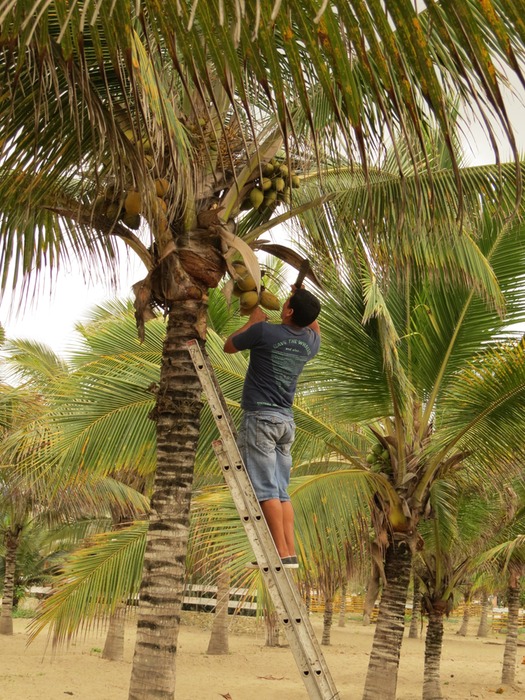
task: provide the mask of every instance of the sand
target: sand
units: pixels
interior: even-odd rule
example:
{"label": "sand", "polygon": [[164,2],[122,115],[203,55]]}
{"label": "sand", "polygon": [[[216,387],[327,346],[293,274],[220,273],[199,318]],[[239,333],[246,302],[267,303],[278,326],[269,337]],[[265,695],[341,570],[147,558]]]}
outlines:
{"label": "sand", "polygon": [[[285,638],[281,647],[266,648],[263,624],[253,619],[237,618],[232,621],[229,641],[230,653],[225,656],[206,656],[211,616],[204,613],[186,613],[180,633],[177,660],[176,700],[220,700],[221,696],[233,700],[307,700],[308,696]],[[27,647],[26,620],[16,618],[13,637],[0,636],[0,700],[58,700],[70,697],[76,700],[127,700],[134,641],[134,622],[130,620],[127,627],[124,661],[117,662],[101,659],[104,633],[90,633],[53,653],[44,634]],[[525,640],[520,635],[515,686],[505,687],[500,684],[505,635],[494,633],[483,639],[473,636],[477,623],[472,621],[472,636],[460,637],[456,634],[460,622],[456,621],[447,621],[442,656],[442,679],[444,696],[449,700],[504,697],[525,700]],[[375,626],[364,627],[354,618],[343,627],[333,626],[331,646],[321,647],[342,700],[356,700],[361,698]],[[398,700],[416,700],[422,697],[424,640],[406,638],[403,643],[398,684]],[[322,620],[320,615],[312,615],[312,624],[320,640]]]}

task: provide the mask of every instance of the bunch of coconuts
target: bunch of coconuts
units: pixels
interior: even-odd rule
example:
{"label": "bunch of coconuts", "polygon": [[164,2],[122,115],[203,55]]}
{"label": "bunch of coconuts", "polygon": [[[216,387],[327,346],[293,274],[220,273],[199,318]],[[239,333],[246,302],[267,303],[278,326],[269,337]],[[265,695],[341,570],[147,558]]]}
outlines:
{"label": "bunch of coconuts", "polygon": [[[121,220],[127,227],[135,230],[139,228],[141,221],[141,215],[143,208],[143,199],[141,193],[134,189],[130,189],[124,192],[120,192],[111,184],[106,188],[105,193],[96,199],[94,207],[95,212],[102,214],[113,221],[117,219]],[[167,213],[168,209],[166,198],[169,188],[169,182],[162,178],[154,181],[156,198],[154,200],[155,207],[154,214],[156,224],[165,231],[168,227]]]}
{"label": "bunch of coconuts", "polygon": [[244,264],[239,261],[235,261],[232,263],[235,272],[234,277],[234,281],[232,293],[239,298],[241,314],[245,315],[249,315],[254,308],[259,305],[268,310],[280,310],[280,303],[277,297],[262,286],[260,292],[257,291],[256,282]]}
{"label": "bunch of coconuts", "polygon": [[366,457],[366,461],[370,466],[372,471],[381,472],[388,472],[391,467],[390,454],[380,443],[376,443]]}
{"label": "bunch of coconuts", "polygon": [[288,167],[285,163],[280,162],[276,159],[272,159],[262,167],[262,177],[257,178],[255,185],[244,200],[241,206],[242,210],[266,208],[267,207],[275,208],[278,204],[283,203],[290,204],[291,200],[291,188],[296,189],[300,187],[300,180],[299,176],[290,174]]}

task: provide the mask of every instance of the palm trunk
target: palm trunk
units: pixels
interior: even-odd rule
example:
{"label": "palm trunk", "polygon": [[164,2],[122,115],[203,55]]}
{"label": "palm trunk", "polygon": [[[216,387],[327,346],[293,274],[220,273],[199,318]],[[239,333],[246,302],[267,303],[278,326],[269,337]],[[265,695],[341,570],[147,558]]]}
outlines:
{"label": "palm trunk", "polygon": [[413,574],[413,589],[412,614],[408,636],[415,639],[419,638],[419,618],[421,607],[421,594],[419,577]]}
{"label": "palm trunk", "polygon": [[311,602],[312,598],[311,593],[311,589],[310,585],[306,585],[305,598],[305,605],[307,613],[310,614],[311,608]]}
{"label": "palm trunk", "polygon": [[477,634],[478,637],[487,637],[488,635],[489,625],[488,618],[489,600],[486,591],[482,589],[481,594],[481,609],[480,620],[478,629]]}
{"label": "palm trunk", "polygon": [[339,610],[338,627],[345,627],[346,617],[346,603],[347,585],[347,581],[344,581],[341,587],[341,596]]}
{"label": "palm trunk", "polygon": [[326,595],[325,600],[324,612],[323,617],[323,627],[321,643],[323,645],[330,645],[331,641],[331,630],[333,619],[333,595]]}
{"label": "palm trunk", "polygon": [[386,587],[384,585],[379,608],[379,612],[363,695],[363,700],[395,700],[400,653],[403,638],[405,609],[412,562],[412,556],[410,548],[406,542],[392,542],[386,551],[385,564]]}
{"label": "palm trunk", "polygon": [[19,538],[19,533],[8,532],[5,539],[5,566],[4,581],[0,619],[0,634],[9,635],[13,635],[13,624],[12,617],[15,576],[16,556],[18,548]]}
{"label": "palm trunk", "polygon": [[201,399],[201,386],[191,359],[185,345],[186,341],[197,338],[205,330],[205,303],[191,300],[174,304],[173,310],[169,313],[166,336],[164,343],[156,410],[157,430],[157,466],[140,597],[135,651],[130,685],[129,700],[173,700],[175,692],[175,663],[185,571],[185,564],[189,527],[189,515],[195,453],[199,434]]}
{"label": "palm trunk", "polygon": [[269,647],[278,647],[280,644],[279,619],[276,611],[272,609],[273,610],[264,609],[264,616],[266,632],[266,641],[265,645]]}
{"label": "palm trunk", "polygon": [[508,616],[507,636],[506,636],[502,672],[502,684],[512,685],[515,680],[517,650],[520,588],[516,580],[516,585],[509,585],[507,592]]}
{"label": "palm trunk", "polygon": [[126,618],[124,607],[118,607],[110,617],[108,630],[102,655],[102,658],[113,661],[122,661],[124,656],[124,638]]}
{"label": "palm trunk", "polygon": [[440,611],[432,610],[429,614],[429,619],[425,642],[424,680],[423,689],[423,700],[442,700],[442,695],[440,685],[440,666],[443,636],[443,613]]}
{"label": "palm trunk", "polygon": [[371,621],[371,617],[380,588],[380,572],[379,568],[375,562],[372,562],[372,572],[369,578],[364,602],[363,607],[363,625],[369,625]]}
{"label": "palm trunk", "polygon": [[470,600],[469,596],[465,595],[464,600],[464,607],[462,623],[460,628],[457,632],[458,635],[463,636],[467,636],[470,617]]}
{"label": "palm trunk", "polygon": [[212,655],[221,655],[229,653],[229,648],[228,631],[229,625],[228,608],[230,588],[230,573],[228,568],[224,566],[219,573],[217,583],[217,600],[210,637],[207,654]]}

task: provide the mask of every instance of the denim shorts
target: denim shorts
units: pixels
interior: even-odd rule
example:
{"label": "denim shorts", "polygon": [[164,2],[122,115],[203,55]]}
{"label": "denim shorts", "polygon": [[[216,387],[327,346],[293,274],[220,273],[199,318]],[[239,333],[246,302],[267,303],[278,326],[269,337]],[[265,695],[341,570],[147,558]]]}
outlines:
{"label": "denim shorts", "polygon": [[278,499],[285,502],[290,500],[287,490],[289,483],[292,463],[291,448],[295,434],[295,424],[293,418],[282,413],[269,411],[249,411],[244,413],[238,436],[238,446],[256,495],[259,501],[265,501],[271,499]]}

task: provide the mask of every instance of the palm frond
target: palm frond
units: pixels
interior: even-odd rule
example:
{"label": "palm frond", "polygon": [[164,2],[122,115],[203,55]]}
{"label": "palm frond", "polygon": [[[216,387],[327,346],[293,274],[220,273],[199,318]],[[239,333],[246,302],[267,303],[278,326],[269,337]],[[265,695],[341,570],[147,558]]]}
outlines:
{"label": "palm frond", "polygon": [[440,408],[443,424],[440,428],[436,442],[443,450],[462,449],[465,453],[475,455],[476,464],[484,466],[485,475],[489,476],[495,472],[517,472],[524,456],[521,438],[521,418],[525,405],[525,376],[522,368],[524,357],[523,342],[514,345],[503,345],[485,353],[462,372],[457,375],[444,396]]}
{"label": "palm frond", "polygon": [[146,538],[147,523],[138,522],[124,529],[113,531],[92,537],[91,543],[70,556],[63,564],[64,573],[51,596],[44,600],[36,616],[28,626],[29,640],[33,639],[48,625],[55,644],[67,641],[83,629],[87,630],[102,623],[122,603],[134,598],[138,593],[141,576]]}

